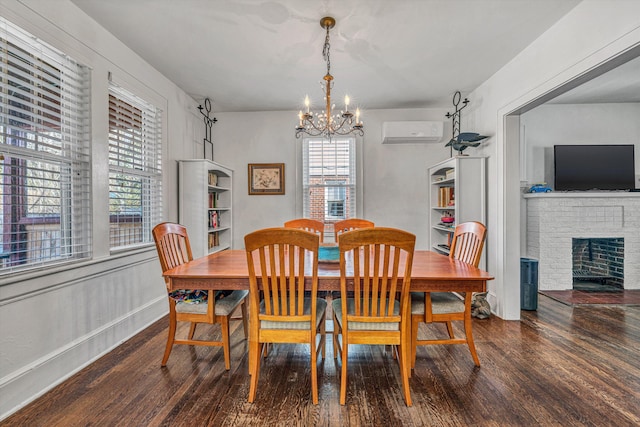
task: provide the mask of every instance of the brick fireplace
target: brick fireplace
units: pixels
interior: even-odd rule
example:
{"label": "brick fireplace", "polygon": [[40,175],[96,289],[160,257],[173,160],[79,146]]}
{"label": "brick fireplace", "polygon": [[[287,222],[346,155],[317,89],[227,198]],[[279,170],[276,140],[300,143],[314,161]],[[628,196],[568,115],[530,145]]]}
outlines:
{"label": "brick fireplace", "polygon": [[[589,255],[588,239],[591,239],[591,257],[595,256],[595,246],[605,239],[616,239],[614,245],[621,245],[623,256],[620,265],[615,265],[608,270],[606,280],[620,284],[625,289],[640,289],[640,193],[626,192],[550,192],[552,193],[523,194],[526,205],[526,214],[523,218],[526,231],[524,245],[526,252],[521,255],[539,260],[539,290],[564,290],[573,289],[574,255],[574,240],[582,245],[586,241],[586,259]],[[621,277],[613,273],[619,269]]]}

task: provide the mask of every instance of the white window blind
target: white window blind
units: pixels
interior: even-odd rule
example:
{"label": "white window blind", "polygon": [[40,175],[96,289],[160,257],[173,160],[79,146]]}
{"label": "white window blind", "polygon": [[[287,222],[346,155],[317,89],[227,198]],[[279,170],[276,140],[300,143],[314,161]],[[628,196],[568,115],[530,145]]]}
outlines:
{"label": "white window blind", "polygon": [[303,138],[303,210],[304,217],[315,219],[325,222],[331,222],[356,216],[356,165],[355,138],[343,137],[330,140],[319,138]]}
{"label": "white window blind", "polygon": [[110,84],[109,93],[109,205],[110,227],[110,247],[115,250],[152,242],[151,229],[162,219],[161,138],[162,111],[156,107],[115,84]]}
{"label": "white window blind", "polygon": [[67,261],[91,257],[91,228],[90,196],[91,186],[89,134],[90,100],[89,92],[90,82],[89,70],[68,56],[0,17],[0,226],[2,233],[0,244],[0,273],[7,273]]}

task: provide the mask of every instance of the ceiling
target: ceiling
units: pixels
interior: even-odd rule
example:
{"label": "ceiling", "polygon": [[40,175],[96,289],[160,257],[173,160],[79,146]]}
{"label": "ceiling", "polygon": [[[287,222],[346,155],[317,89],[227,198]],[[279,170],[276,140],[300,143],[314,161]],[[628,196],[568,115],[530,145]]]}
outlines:
{"label": "ceiling", "polygon": [[340,100],[348,93],[353,104],[365,109],[440,107],[451,107],[453,93],[459,90],[465,95],[480,85],[573,8],[581,0],[227,0],[71,0],[75,4],[199,102],[209,96],[215,112],[244,111],[299,110],[307,93],[316,106],[322,103],[323,94],[320,84],[327,68],[321,53],[325,32],[318,22],[324,16],[333,16],[337,23],[331,34],[331,73],[334,77],[333,100]]}

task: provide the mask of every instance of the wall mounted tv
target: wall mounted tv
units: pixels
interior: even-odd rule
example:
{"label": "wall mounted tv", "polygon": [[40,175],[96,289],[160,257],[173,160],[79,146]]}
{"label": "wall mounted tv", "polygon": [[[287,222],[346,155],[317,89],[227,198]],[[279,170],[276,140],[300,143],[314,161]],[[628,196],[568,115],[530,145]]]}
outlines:
{"label": "wall mounted tv", "polygon": [[554,145],[555,183],[554,187],[556,191],[578,190],[629,190],[635,188],[634,145]]}

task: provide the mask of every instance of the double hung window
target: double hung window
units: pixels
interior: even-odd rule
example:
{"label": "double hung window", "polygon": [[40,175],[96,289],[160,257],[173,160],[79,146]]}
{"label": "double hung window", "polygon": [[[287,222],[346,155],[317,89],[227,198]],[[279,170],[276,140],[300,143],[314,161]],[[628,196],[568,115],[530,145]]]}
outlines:
{"label": "double hung window", "polygon": [[90,118],[89,69],[68,56],[0,17],[0,230],[0,272],[4,273],[67,261],[91,257],[91,231],[90,198],[91,194],[90,151]]}
{"label": "double hung window", "polygon": [[316,138],[303,138],[303,211],[304,217],[315,219],[325,222],[331,222],[356,216],[356,166],[355,137],[341,137],[332,139]]}
{"label": "double hung window", "polygon": [[162,113],[160,109],[130,92],[112,83],[109,89],[109,197],[110,243],[111,249],[122,249],[152,242],[151,229],[162,219],[161,134]]}

